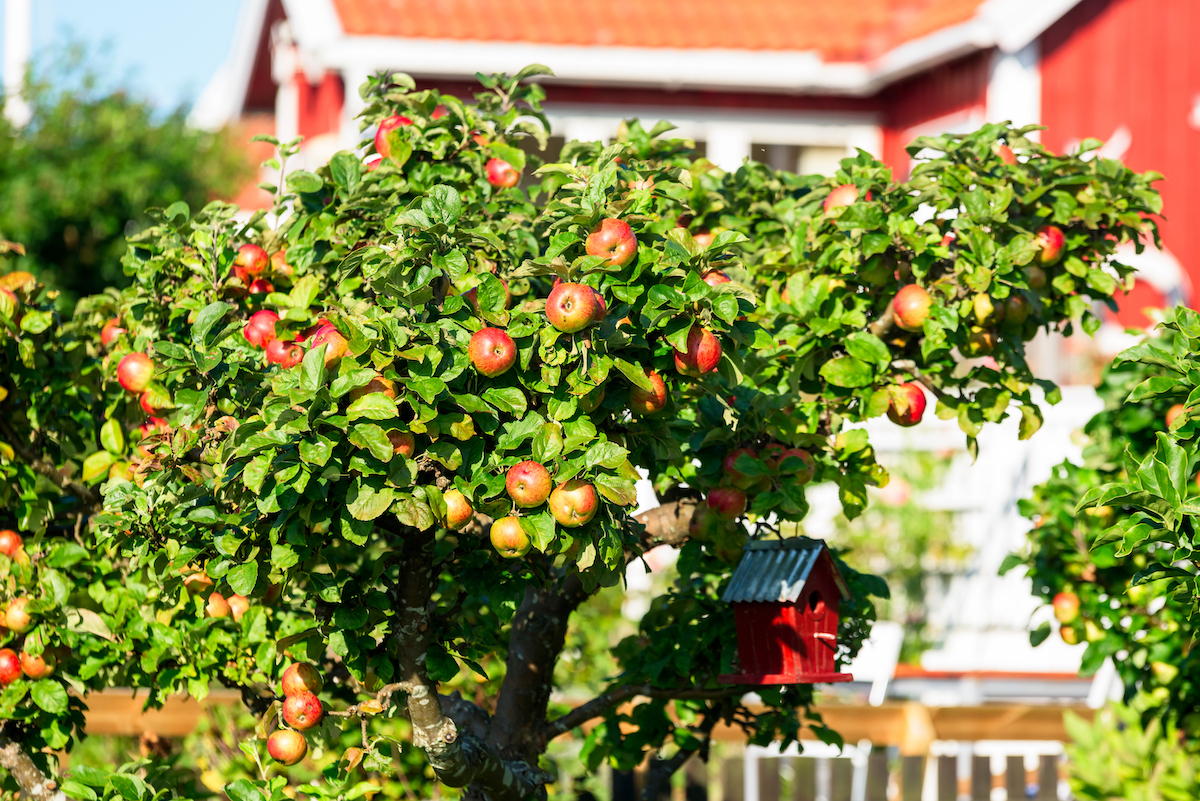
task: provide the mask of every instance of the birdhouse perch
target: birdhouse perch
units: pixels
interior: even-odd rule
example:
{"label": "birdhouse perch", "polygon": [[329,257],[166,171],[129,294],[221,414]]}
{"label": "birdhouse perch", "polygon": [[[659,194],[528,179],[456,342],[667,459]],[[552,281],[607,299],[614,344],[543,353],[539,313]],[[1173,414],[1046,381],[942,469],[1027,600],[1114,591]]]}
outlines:
{"label": "birdhouse perch", "polygon": [[757,541],[747,543],[743,556],[722,599],[734,607],[738,644],[739,673],[719,676],[719,681],[730,684],[810,684],[851,681],[852,675],[836,672],[835,661],[840,602],[851,597],[827,547],[823,542],[801,537],[783,540]]}

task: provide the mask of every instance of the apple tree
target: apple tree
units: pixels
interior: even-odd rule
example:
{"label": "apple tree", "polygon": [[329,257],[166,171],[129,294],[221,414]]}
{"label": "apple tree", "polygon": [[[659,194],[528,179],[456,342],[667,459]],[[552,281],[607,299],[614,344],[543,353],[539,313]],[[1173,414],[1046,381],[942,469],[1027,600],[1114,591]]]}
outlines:
{"label": "apple tree", "polygon": [[[918,163],[908,181],[861,152],[833,177],[798,176],[750,163],[729,174],[696,157],[691,144],[630,120],[612,143],[570,142],[554,164],[535,155],[548,136],[533,67],[515,76],[484,76],[474,102],[415,88],[406,75],[376,76],[363,87],[363,124],[377,135],[314,172],[285,169],[297,143],[278,143],[276,208],[250,217],[219,201],[194,212],[181,202],[156,213],[155,224],[130,240],[127,289],[83,300],[69,320],[52,312],[52,294],[20,272],[3,279],[1,502],[13,536],[0,541],[7,632],[0,644],[0,763],[26,792],[85,799],[183,793],[188,779],[164,759],[60,775],[41,749],[69,750],[82,735],[87,693],[110,687],[144,688],[152,706],[179,692],[203,699],[213,687],[235,688],[259,725],[240,745],[259,771],[224,788],[231,799],[282,798],[291,778],[313,798],[398,792],[392,758],[427,763],[427,779],[494,801],[540,796],[554,779],[546,743],[585,728],[584,759],[628,768],[654,755],[645,793],[650,799],[721,723],[740,726],[751,741],[794,740],[805,726],[836,742],[812,710],[812,686],[752,687],[720,684],[736,663],[734,616],[719,598],[748,538],[773,538],[806,514],[805,486],[833,481],[849,518],[865,508],[867,487],[887,483],[860,421],[887,414],[900,425],[918,425],[931,395],[939,417],[957,419],[972,448],[982,424],[1019,414],[1023,438],[1040,426],[1035,387],[1054,403],[1057,390],[1030,374],[1023,346],[1041,328],[1095,327],[1090,303],[1108,300],[1131,270],[1110,260],[1119,243],[1155,236],[1153,179],[1108,160],[1055,155],[1007,125],[914,142]],[[620,669],[593,699],[565,705],[553,680],[576,615],[650,548],[677,548],[676,576],[627,640],[609,645]],[[854,599],[841,607],[838,662],[844,665],[868,634],[883,581],[855,571],[851,555],[839,563]],[[660,505],[634,516],[638,478],[648,477]]]}
{"label": "apple tree", "polygon": [[[1194,647],[1198,598],[1197,557],[1192,545],[1200,495],[1194,476],[1199,466],[1195,450],[1197,419],[1191,412],[1198,398],[1196,349],[1200,341],[1200,314],[1178,307],[1139,344],[1119,354],[1103,376],[1099,391],[1107,407],[1083,429],[1087,439],[1081,466],[1065,461],[1021,508],[1034,522],[1027,551],[1007,558],[1005,570],[1023,564],[1032,580],[1034,594],[1053,606],[1063,640],[1088,643],[1081,669],[1089,674],[1111,657],[1125,687],[1126,701],[1143,692],[1137,708],[1147,716],[1167,715],[1191,737],[1200,736],[1200,718],[1194,714],[1200,695]],[[1052,634],[1048,622],[1030,634],[1035,645]]]}

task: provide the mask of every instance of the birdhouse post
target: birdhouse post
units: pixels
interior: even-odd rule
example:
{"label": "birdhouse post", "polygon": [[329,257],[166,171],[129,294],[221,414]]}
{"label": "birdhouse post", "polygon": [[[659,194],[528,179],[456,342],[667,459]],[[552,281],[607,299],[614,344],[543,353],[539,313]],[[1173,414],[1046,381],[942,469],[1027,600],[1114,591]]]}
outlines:
{"label": "birdhouse post", "polygon": [[800,537],[781,540],[749,542],[722,600],[734,606],[738,643],[739,673],[719,676],[723,683],[764,685],[781,684],[808,684],[851,681],[852,675],[836,672],[835,661],[840,602],[851,597],[826,545],[819,541]]}

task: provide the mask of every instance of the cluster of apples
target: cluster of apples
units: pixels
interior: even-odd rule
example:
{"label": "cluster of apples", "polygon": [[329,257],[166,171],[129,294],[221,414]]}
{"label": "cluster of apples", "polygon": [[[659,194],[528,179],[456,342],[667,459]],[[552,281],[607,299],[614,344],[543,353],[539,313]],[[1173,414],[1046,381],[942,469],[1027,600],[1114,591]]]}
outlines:
{"label": "cluster of apples", "polygon": [[[382,161],[391,156],[391,132],[413,124],[413,120],[403,115],[392,115],[378,123],[374,141],[376,156],[367,158],[365,162],[369,171],[375,170]],[[504,159],[493,157],[486,163],[485,172],[489,184],[498,188],[510,188],[516,186],[521,176],[521,172]],[[435,120],[445,116],[447,110],[442,106],[438,106],[430,117]],[[477,133],[472,137],[476,144],[486,147],[487,141],[481,134]]]}
{"label": "cluster of apples", "polygon": [[[45,648],[41,654],[35,655],[23,646],[19,654],[11,648],[0,648],[0,686],[6,686],[13,683],[23,674],[31,680],[40,680],[52,675],[60,659],[65,659],[70,650],[63,646]],[[8,603],[1,618],[5,629],[17,635],[25,634],[33,628],[34,622],[28,608],[31,599],[25,596],[18,596]],[[15,530],[0,530],[0,553],[10,559],[27,562],[28,558],[24,551],[22,538]]]}
{"label": "cluster of apples", "polygon": [[281,249],[269,255],[261,246],[248,242],[240,247],[231,266],[230,276],[239,280],[245,290],[234,288],[228,291],[235,295],[264,296],[274,291],[275,287],[268,276],[272,274],[279,276],[290,276],[293,272],[286,259],[286,249]]}
{"label": "cluster of apples", "polygon": [[206,606],[206,614],[211,618],[220,619],[232,616],[235,622],[240,622],[243,616],[250,609],[250,602],[245,596],[238,594],[232,594],[227,598],[219,592],[214,591],[209,596]]}
{"label": "cluster of apples", "polygon": [[281,713],[282,720],[289,728],[279,728],[269,736],[267,742],[268,754],[276,761],[288,766],[298,763],[307,754],[308,744],[302,733],[319,724],[324,714],[324,708],[317,695],[323,687],[322,676],[312,664],[297,662],[285,669],[281,679],[281,688],[284,698]]}
{"label": "cluster of apples", "polygon": [[[515,506],[521,509],[532,509],[548,502],[551,514],[558,523],[567,528],[581,527],[593,519],[599,508],[599,497],[593,484],[580,479],[570,479],[554,487],[549,471],[539,461],[525,460],[512,466],[506,476],[506,490]],[[490,530],[490,540],[497,553],[506,558],[517,558],[527,554],[532,544],[516,514],[494,520]]]}

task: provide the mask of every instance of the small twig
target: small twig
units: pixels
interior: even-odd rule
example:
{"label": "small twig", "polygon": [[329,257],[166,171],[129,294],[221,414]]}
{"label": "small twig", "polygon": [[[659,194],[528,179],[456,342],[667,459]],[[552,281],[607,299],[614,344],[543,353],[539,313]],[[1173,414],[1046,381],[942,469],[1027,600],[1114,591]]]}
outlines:
{"label": "small twig", "polygon": [[601,715],[609,709],[635,697],[640,696],[686,700],[687,699],[719,699],[744,694],[745,689],[740,687],[726,687],[708,690],[687,688],[655,688],[649,685],[623,685],[607,692],[593,699],[548,723],[543,730],[547,741],[581,725],[586,722]]}
{"label": "small twig", "polygon": [[884,311],[878,319],[868,325],[867,330],[872,334],[876,336],[881,336],[890,330],[894,325],[894,310],[892,302],[888,302]]}
{"label": "small twig", "polygon": [[938,387],[926,376],[919,369],[913,360],[894,360],[890,366],[894,369],[909,373],[939,399],[945,399],[951,397]]}

